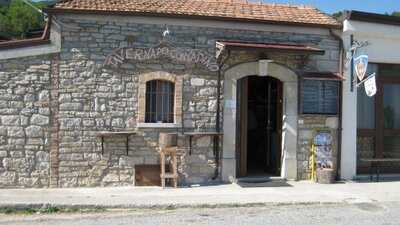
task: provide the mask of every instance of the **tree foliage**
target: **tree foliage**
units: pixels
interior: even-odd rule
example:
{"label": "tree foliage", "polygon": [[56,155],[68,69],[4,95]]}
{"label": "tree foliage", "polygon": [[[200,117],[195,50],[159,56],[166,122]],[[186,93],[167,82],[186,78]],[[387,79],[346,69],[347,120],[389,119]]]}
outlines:
{"label": "tree foliage", "polygon": [[400,11],[395,11],[390,15],[395,16],[399,16],[400,18]]}
{"label": "tree foliage", "polygon": [[338,11],[340,12],[336,12],[332,14],[332,17],[338,20],[342,17],[343,13],[342,11]]}
{"label": "tree foliage", "polygon": [[[11,0],[11,3],[7,6],[0,6],[0,35],[12,39],[20,39],[25,38],[28,32],[32,30],[42,29],[44,26],[44,19],[42,15],[37,11],[30,6],[25,3],[21,0]],[[38,8],[43,8],[45,5],[42,3],[37,3],[31,2]]]}

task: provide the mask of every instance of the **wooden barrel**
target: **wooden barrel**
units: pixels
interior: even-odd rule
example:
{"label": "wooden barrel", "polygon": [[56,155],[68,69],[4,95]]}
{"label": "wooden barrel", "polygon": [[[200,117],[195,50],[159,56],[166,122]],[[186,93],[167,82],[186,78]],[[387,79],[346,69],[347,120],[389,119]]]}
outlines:
{"label": "wooden barrel", "polygon": [[175,147],[177,146],[177,140],[178,134],[176,133],[160,133],[159,136],[159,144],[160,148]]}

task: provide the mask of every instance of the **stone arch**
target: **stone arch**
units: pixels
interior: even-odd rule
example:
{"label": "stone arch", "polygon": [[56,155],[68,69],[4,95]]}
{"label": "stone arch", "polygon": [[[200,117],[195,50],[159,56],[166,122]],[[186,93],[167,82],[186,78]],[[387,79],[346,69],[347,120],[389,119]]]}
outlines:
{"label": "stone arch", "polygon": [[282,142],[282,162],[281,177],[288,179],[297,179],[297,132],[298,110],[298,77],[296,73],[287,67],[273,62],[269,60],[262,60],[252,62],[242,63],[229,68],[224,74],[224,113],[223,128],[224,132],[223,143],[222,170],[222,180],[228,182],[235,182],[236,178],[236,115],[237,81],[244,77],[253,75],[274,77],[283,83],[283,95]]}

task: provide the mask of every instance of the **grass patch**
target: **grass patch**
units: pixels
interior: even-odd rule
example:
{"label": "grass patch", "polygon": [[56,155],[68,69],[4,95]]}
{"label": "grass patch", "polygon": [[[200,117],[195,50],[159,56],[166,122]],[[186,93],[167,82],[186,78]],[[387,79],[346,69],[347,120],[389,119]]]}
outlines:
{"label": "grass patch", "polygon": [[47,214],[68,213],[94,213],[105,212],[108,210],[107,209],[99,207],[89,208],[81,208],[77,207],[67,208],[51,206],[43,206],[45,207],[37,208],[33,207],[21,208],[10,208],[6,207],[4,208],[0,208],[0,214],[8,214],[6,215],[15,214],[27,215],[38,214]]}

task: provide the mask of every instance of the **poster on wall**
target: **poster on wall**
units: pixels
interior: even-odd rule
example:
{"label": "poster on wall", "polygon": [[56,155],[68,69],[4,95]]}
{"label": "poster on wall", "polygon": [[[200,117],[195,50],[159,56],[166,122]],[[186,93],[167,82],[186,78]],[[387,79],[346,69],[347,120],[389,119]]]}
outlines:
{"label": "poster on wall", "polygon": [[333,150],[332,143],[333,143],[333,139],[332,135],[330,131],[318,131],[314,138],[313,145],[315,146],[316,154],[316,167],[319,168],[332,168],[333,166],[333,153],[332,155]]}
{"label": "poster on wall", "polygon": [[331,168],[333,167],[332,156],[332,147],[330,146],[317,146],[317,158],[316,162],[317,164],[317,168]]}

